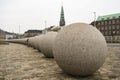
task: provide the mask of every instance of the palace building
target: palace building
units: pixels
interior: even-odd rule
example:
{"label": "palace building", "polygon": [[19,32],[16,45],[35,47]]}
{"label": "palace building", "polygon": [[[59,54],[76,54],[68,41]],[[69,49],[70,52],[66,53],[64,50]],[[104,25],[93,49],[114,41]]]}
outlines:
{"label": "palace building", "polygon": [[96,21],[95,21],[90,24],[94,26],[104,35],[107,42],[120,42],[120,13],[116,13],[118,14],[113,14],[101,16],[98,17]]}

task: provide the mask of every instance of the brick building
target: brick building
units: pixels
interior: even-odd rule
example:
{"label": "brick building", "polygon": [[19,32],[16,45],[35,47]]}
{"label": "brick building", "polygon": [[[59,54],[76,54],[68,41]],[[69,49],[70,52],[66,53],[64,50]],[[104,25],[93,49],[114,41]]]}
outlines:
{"label": "brick building", "polygon": [[112,14],[103,16],[99,16],[96,21],[91,23],[91,25],[95,26],[100,32],[104,35],[107,42],[120,42],[120,13],[116,13],[118,14]]}

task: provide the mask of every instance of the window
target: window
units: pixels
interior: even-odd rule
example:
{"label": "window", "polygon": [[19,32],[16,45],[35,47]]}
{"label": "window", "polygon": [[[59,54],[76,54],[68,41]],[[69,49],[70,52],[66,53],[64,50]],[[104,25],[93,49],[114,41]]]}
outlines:
{"label": "window", "polygon": [[119,35],[119,31],[117,31],[118,36]]}
{"label": "window", "polygon": [[102,20],[101,25],[104,25],[104,22]]}
{"label": "window", "polygon": [[111,26],[109,26],[109,30],[111,30]]}
{"label": "window", "polygon": [[117,29],[119,29],[119,25],[117,25]]}
{"label": "window", "polygon": [[112,24],[115,24],[115,20],[112,20]]}
{"label": "window", "polygon": [[115,34],[115,31],[113,31],[113,34]]}
{"label": "window", "polygon": [[109,31],[109,35],[111,35],[111,31]]}
{"label": "window", "polygon": [[106,30],[105,35],[107,35],[107,31]]}
{"label": "window", "polygon": [[100,25],[100,22],[98,22],[98,25]]}
{"label": "window", "polygon": [[105,27],[101,26],[101,30],[104,30],[104,28]]}
{"label": "window", "polygon": [[105,26],[105,30],[107,30],[107,26]]}
{"label": "window", "polygon": [[107,21],[105,21],[105,25],[107,25]]}
{"label": "window", "polygon": [[111,21],[109,21],[109,24],[111,24]]}
{"label": "window", "polygon": [[118,18],[116,22],[119,23],[119,19]]}
{"label": "window", "polygon": [[115,29],[115,25],[114,26],[113,24],[112,29]]}

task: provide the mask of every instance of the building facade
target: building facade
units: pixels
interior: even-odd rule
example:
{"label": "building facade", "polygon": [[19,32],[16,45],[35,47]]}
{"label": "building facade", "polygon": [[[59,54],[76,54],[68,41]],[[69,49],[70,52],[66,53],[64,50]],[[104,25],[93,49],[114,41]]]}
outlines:
{"label": "building facade", "polygon": [[19,38],[19,34],[8,32],[0,29],[0,39],[7,39],[5,40],[10,39],[18,39]]}
{"label": "building facade", "polygon": [[32,37],[42,34],[42,30],[30,30],[26,31],[23,35],[23,37]]}
{"label": "building facade", "polygon": [[96,21],[95,21],[90,24],[94,26],[104,35],[107,42],[120,42],[120,13],[118,13],[116,14],[107,15],[103,16],[99,16]]}
{"label": "building facade", "polygon": [[4,31],[0,29],[0,39],[5,39],[5,32]]}

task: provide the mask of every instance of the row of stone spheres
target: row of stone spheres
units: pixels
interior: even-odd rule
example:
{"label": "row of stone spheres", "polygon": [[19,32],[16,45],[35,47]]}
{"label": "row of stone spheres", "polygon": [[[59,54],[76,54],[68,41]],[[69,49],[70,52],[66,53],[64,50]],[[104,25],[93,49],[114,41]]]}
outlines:
{"label": "row of stone spheres", "polygon": [[65,26],[58,32],[48,32],[48,33],[33,37],[20,39],[9,40],[9,42],[12,42],[26,44],[33,47],[34,48],[42,52],[47,58],[52,58],[53,56],[55,60],[59,66],[65,73],[77,76],[86,76],[90,75],[94,73],[102,66],[105,61],[106,58],[108,54],[107,53],[107,47],[105,39],[101,33],[96,28],[91,25],[84,23],[74,23],[67,26]]}

